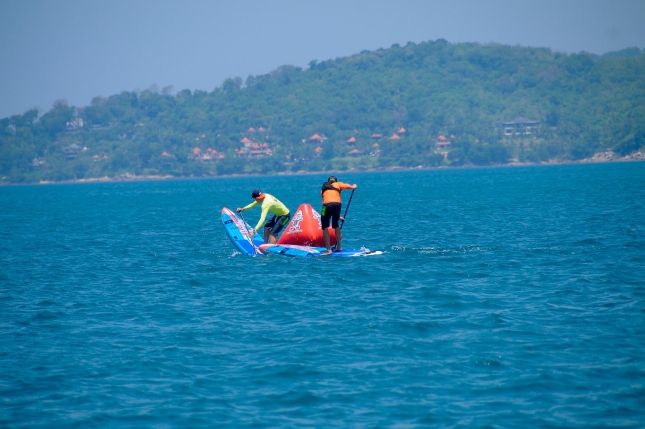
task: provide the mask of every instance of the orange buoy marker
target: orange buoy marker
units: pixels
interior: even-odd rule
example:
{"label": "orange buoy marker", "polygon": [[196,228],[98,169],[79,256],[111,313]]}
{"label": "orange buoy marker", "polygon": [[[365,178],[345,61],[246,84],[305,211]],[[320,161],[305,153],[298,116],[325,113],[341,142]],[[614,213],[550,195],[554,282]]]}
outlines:
{"label": "orange buoy marker", "polygon": [[[321,215],[309,204],[305,203],[300,205],[293,216],[289,224],[287,225],[278,241],[278,244],[285,244],[306,246],[321,247],[325,247],[321,225]],[[333,246],[336,242],[335,230],[329,227],[330,238],[330,242]]]}

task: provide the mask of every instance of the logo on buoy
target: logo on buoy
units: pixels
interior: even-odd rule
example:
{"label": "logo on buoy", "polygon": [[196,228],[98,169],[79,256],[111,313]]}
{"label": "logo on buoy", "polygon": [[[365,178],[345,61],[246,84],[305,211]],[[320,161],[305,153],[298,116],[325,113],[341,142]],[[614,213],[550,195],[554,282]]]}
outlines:
{"label": "logo on buoy", "polygon": [[298,210],[295,215],[292,219],[292,222],[290,227],[287,232],[288,233],[302,232],[302,230],[300,227],[300,223],[303,219],[303,215],[302,210]]}

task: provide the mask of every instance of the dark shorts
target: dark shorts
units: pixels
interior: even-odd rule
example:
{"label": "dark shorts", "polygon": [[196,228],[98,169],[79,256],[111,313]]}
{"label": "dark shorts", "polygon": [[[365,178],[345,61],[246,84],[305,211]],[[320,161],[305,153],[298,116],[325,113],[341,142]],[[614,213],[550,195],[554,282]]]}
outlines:
{"label": "dark shorts", "polygon": [[323,230],[329,228],[331,218],[331,225],[334,229],[339,227],[339,220],[341,212],[342,204],[332,204],[330,205],[323,205],[321,215],[321,225]]}
{"label": "dark shorts", "polygon": [[265,223],[264,227],[270,229],[270,233],[275,236],[286,226],[290,219],[291,216],[289,212],[288,214],[282,216],[278,216],[274,215]]}

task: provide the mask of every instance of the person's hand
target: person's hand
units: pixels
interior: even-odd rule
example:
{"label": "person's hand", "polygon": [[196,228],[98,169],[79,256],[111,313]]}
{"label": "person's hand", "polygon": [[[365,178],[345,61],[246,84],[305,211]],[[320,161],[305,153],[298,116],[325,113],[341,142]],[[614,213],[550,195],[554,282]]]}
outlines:
{"label": "person's hand", "polygon": [[241,208],[238,208],[235,210],[239,213],[240,213],[245,209]]}
{"label": "person's hand", "polygon": [[354,183],[352,186],[352,189],[356,189],[357,187],[356,183],[355,185]]}
{"label": "person's hand", "polygon": [[253,237],[253,234],[254,236],[256,232],[255,229],[252,229],[248,231],[248,233],[249,237]]}

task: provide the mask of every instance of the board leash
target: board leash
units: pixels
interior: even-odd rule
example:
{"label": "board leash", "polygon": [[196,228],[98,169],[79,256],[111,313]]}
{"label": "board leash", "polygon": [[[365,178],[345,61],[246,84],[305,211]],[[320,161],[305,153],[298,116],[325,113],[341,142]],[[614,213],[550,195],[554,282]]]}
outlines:
{"label": "board leash", "polygon": [[246,221],[245,220],[243,214],[242,216],[242,212],[239,212],[239,214],[243,221],[244,226],[246,233],[249,238],[250,242],[252,245],[256,253],[257,254],[261,254],[261,253],[258,248],[254,243],[252,236],[250,236]]}

